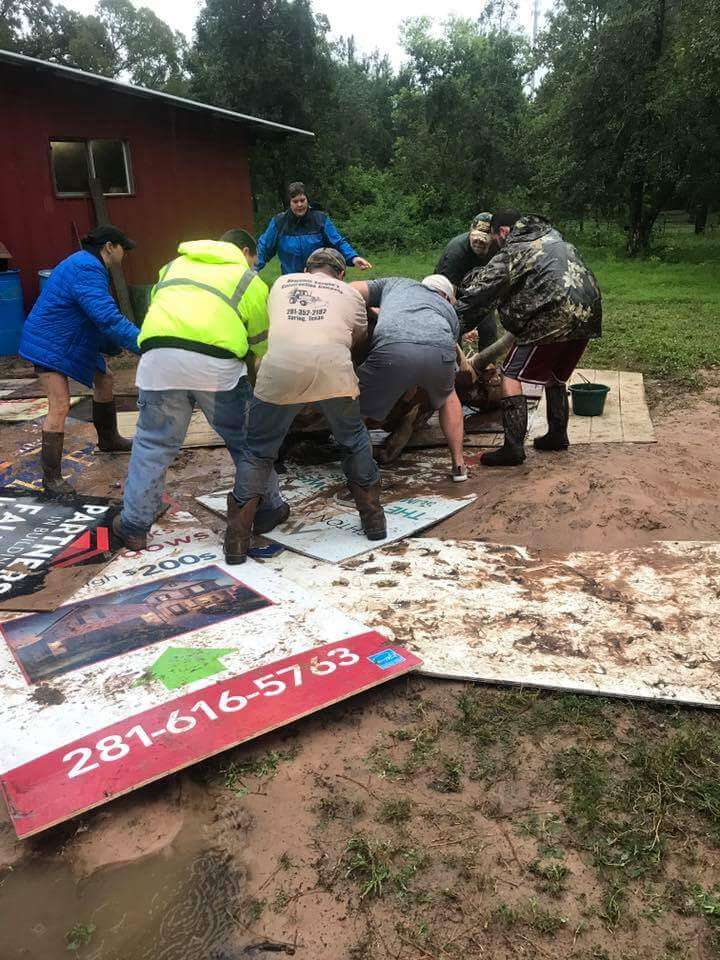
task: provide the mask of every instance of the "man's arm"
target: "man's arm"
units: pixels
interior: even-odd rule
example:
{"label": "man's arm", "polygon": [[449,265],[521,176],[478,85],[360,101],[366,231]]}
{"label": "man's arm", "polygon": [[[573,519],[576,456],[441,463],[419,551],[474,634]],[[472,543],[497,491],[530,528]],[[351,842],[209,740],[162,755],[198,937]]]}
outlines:
{"label": "man's arm", "polygon": [[506,297],[510,290],[509,261],[505,252],[501,251],[484,267],[478,268],[471,273],[464,290],[456,305],[456,311],[460,316],[471,309],[478,309],[489,310]]}
{"label": "man's arm", "polygon": [[276,217],[273,217],[264,232],[259,239],[257,243],[257,259],[255,269],[258,273],[277,253],[278,235]]}
{"label": "man's arm", "polygon": [[264,357],[268,347],[268,330],[269,322],[267,306],[268,292],[268,287],[259,277],[255,277],[240,301],[239,313],[246,327],[249,349],[257,359]]}
{"label": "man's arm", "polygon": [[80,273],[76,282],[74,293],[76,301],[86,315],[99,329],[103,335],[122,347],[139,354],[137,342],[139,329],[121,313],[109,291],[107,272],[99,261]]}
{"label": "man's arm", "polygon": [[369,281],[352,281],[349,285],[358,291],[369,307],[379,307],[381,302],[383,291],[386,285],[391,278],[380,278]]}

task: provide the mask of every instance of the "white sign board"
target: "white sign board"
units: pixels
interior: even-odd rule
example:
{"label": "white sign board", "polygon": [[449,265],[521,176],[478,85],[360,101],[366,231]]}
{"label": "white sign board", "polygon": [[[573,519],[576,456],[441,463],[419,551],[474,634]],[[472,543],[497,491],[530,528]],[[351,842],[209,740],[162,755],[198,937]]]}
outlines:
{"label": "white sign board", "polygon": [[198,526],[156,529],[146,551],[123,554],[57,610],[7,619],[0,623],[0,673],[4,681],[0,704],[0,783],[19,836],[29,835],[134,788],[413,668],[419,661],[326,602],[251,560],[240,566],[226,566],[218,537]]}
{"label": "white sign board", "polygon": [[363,534],[359,516],[354,510],[347,512],[326,511],[310,517],[293,517],[267,535],[268,538],[297,552],[317,559],[335,563],[378,549],[383,546],[413,535],[458,512],[476,499],[474,494],[461,499],[447,498],[436,496],[410,497],[383,504],[387,522],[387,535],[383,540],[371,541]]}

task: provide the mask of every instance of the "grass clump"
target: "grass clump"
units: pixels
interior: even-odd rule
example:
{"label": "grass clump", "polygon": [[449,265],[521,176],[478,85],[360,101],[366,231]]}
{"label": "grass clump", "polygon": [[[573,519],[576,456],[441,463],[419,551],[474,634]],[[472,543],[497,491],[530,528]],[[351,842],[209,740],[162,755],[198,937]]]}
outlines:
{"label": "grass clump", "polygon": [[528,867],[529,871],[539,882],[538,886],[544,892],[554,897],[559,897],[565,889],[567,879],[571,872],[567,866],[559,862],[545,863],[536,858]]}
{"label": "grass clump", "polygon": [[89,944],[96,929],[96,925],[92,923],[86,923],[76,922],[65,934],[66,947],[68,951],[77,952],[80,948]]}
{"label": "grass clump", "polygon": [[382,823],[399,825],[404,824],[410,819],[412,813],[413,805],[412,801],[408,798],[389,798],[382,802],[378,811],[377,820]]}
{"label": "grass clump", "polygon": [[464,771],[464,764],[459,759],[448,756],[441,757],[441,772],[439,776],[433,780],[430,784],[431,789],[441,793],[459,793],[462,789],[462,775]]}
{"label": "grass clump", "polygon": [[380,899],[388,886],[401,901],[408,899],[412,893],[411,884],[417,873],[428,865],[428,858],[420,849],[401,846],[395,846],[360,833],[352,836],[347,842],[344,857],[347,877],[356,881],[360,888],[360,898]]}

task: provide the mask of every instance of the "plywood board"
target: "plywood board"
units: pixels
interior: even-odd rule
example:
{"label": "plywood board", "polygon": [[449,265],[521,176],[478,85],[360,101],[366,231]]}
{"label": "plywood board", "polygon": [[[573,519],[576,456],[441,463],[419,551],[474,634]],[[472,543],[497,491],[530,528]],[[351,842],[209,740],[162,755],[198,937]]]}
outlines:
{"label": "plywood board", "polygon": [[27,836],[167,774],[417,667],[419,659],[318,597],[252,560],[238,568],[225,566],[219,538],[195,525],[155,530],[147,551],[118,558],[69,602],[48,615],[10,619],[0,625],[0,667],[4,691],[0,706],[0,781],[18,836]]}
{"label": "plywood board", "polygon": [[[590,443],[623,442],[650,443],[656,439],[645,394],[642,374],[624,371],[582,369],[574,372],[568,383],[580,383],[586,380],[611,386],[608,396],[602,417],[577,417],[571,412],[568,427],[568,435],[572,445]],[[528,443],[547,432],[546,404],[543,394],[538,401],[538,390],[535,385],[524,385],[522,390],[528,398]],[[424,428],[414,433],[407,445],[407,449],[442,447],[447,443],[435,415]],[[468,425],[464,439],[464,447],[497,447],[503,443],[503,433],[485,429],[475,432]],[[525,388],[536,387],[531,391]]]}
{"label": "plywood board", "polygon": [[[48,411],[48,400],[44,397],[28,399],[0,399],[0,422],[23,422],[37,419],[46,415]],[[79,403],[81,398],[76,396],[70,396],[70,407]]]}
{"label": "plywood board", "polygon": [[372,559],[358,559],[333,568],[287,552],[267,562],[272,568],[300,584],[310,584],[337,608],[351,610],[367,623],[423,657],[423,671],[431,675],[714,707],[720,706],[720,544],[704,542],[659,542],[651,546],[604,553],[582,552],[559,556],[532,552],[520,547],[422,538],[374,551]]}
{"label": "plywood board", "polygon": [[[193,412],[185,439],[182,448],[218,446],[223,446],[224,442],[209,424],[203,412],[198,409]],[[138,411],[119,412],[117,416],[118,424],[118,429],[121,435],[130,438],[134,437],[138,418]]]}
{"label": "plywood board", "polygon": [[102,565],[108,561],[112,553],[110,524],[116,509],[107,498],[77,496],[58,500],[41,493],[0,487],[0,610],[50,610],[66,599],[98,570],[77,568]]}
{"label": "plywood board", "polygon": [[[588,381],[609,386],[610,390],[607,395],[603,414],[599,417],[577,417],[571,410],[568,428],[568,434],[571,445],[591,443],[646,443],[657,442],[645,394],[643,376],[639,373],[624,371],[592,369],[577,369],[569,380],[570,385]],[[545,401],[543,397],[530,424],[528,433],[529,441],[547,432],[547,425]]]}
{"label": "plywood board", "polygon": [[475,494],[462,498],[454,499],[436,496],[410,497],[389,502],[383,504],[387,522],[387,537],[378,541],[371,541],[363,534],[358,514],[351,506],[344,512],[330,512],[320,511],[314,516],[294,516],[266,535],[269,539],[302,554],[335,564],[413,535],[453,515],[476,499]]}
{"label": "plywood board", "polygon": [[11,398],[16,396],[19,391],[37,382],[33,379],[12,379],[0,379],[0,398]]}

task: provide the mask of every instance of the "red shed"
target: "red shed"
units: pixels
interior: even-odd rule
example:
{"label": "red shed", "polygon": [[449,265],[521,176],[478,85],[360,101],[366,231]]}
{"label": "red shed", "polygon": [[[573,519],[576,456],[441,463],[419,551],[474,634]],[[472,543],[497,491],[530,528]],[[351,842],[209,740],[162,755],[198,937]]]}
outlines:
{"label": "red shed", "polygon": [[79,248],[76,240],[96,224],[87,186],[88,176],[97,176],[103,185],[109,219],[137,241],[138,247],[123,263],[129,283],[153,283],[161,265],[171,259],[179,241],[215,237],[233,225],[253,229],[253,210],[249,170],[249,151],[257,134],[313,136],[313,133],[13,53],[0,51],[0,239],[12,253],[14,267],[20,269],[27,308],[38,294],[38,270],[50,268]]}

